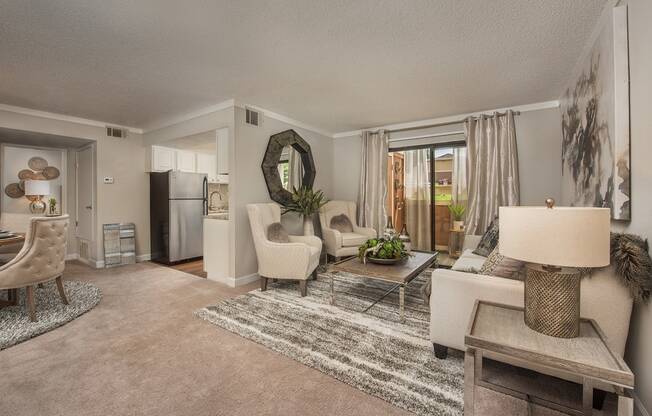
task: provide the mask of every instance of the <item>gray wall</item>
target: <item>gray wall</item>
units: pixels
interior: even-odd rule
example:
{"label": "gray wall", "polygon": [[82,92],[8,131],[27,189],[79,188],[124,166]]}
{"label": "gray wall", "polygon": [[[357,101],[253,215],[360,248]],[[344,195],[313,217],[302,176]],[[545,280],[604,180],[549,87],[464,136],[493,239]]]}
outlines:
{"label": "gray wall", "polygon": [[[557,108],[526,112],[516,117],[517,142],[519,157],[519,168],[521,199],[522,205],[541,205],[548,196],[560,201],[561,167],[561,133],[560,114]],[[361,140],[359,136],[354,136],[334,139],[334,165],[333,170],[334,198],[338,199],[357,200],[360,171]]]}
{"label": "gray wall", "polygon": [[[652,240],[652,168],[651,164],[652,148],[652,61],[652,0],[630,0],[626,2],[629,8],[630,99],[631,135],[631,183],[632,221],[628,223],[612,222],[612,228],[640,235]],[[644,406],[649,414],[652,409],[652,323],[652,304],[635,306],[630,328],[626,358],[636,377],[636,394],[639,406]],[[644,415],[639,407],[637,414]]]}

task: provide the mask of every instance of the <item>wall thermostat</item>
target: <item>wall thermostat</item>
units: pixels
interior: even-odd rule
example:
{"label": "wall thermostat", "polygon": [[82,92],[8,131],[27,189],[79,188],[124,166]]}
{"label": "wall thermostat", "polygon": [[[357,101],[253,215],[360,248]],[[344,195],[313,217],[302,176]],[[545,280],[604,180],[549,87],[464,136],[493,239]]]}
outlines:
{"label": "wall thermostat", "polygon": [[114,182],[114,178],[112,177],[104,177],[103,179],[103,183],[106,184],[113,184]]}

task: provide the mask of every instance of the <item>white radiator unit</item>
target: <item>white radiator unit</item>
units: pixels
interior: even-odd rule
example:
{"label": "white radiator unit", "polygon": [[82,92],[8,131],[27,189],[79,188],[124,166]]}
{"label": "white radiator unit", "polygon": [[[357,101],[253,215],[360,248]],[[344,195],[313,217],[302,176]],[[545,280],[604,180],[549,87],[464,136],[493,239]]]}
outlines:
{"label": "white radiator unit", "polygon": [[128,134],[128,130],[120,127],[106,126],[106,134],[108,137],[119,138],[126,138]]}
{"label": "white radiator unit", "polygon": [[259,127],[262,123],[262,113],[259,111],[246,107],[245,106],[246,115],[245,119],[245,123],[254,126]]}

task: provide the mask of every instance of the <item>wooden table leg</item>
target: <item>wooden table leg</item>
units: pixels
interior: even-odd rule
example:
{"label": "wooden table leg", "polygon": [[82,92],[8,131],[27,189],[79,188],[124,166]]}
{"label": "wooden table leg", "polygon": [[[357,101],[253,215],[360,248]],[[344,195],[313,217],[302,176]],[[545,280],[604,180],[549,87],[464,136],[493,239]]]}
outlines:
{"label": "wooden table leg", "polygon": [[582,404],[583,414],[587,416],[592,415],[593,411],[593,383],[590,379],[584,378],[583,381],[583,399]]}
{"label": "wooden table leg", "polygon": [[475,374],[475,350],[469,348],[466,350],[464,360],[464,400],[464,416],[473,416],[474,412],[474,396]]}

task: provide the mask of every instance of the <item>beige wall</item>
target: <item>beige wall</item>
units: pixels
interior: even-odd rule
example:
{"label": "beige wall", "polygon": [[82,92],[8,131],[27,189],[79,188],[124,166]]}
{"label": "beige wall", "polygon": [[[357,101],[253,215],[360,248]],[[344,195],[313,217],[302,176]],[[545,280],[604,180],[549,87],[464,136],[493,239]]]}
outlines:
{"label": "beige wall", "polygon": [[[631,139],[631,184],[632,220],[629,224],[613,222],[613,228],[640,235],[652,240],[652,166],[650,161],[652,156],[652,24],[652,0],[628,0],[628,4],[629,27]],[[644,406],[649,414],[652,410],[652,304],[636,306],[632,318],[626,359],[636,376],[636,390],[639,406]],[[639,407],[637,415],[644,415]]]}
{"label": "beige wall", "polygon": [[[521,196],[521,204],[526,205],[541,205],[548,196],[560,201],[561,167],[561,133],[560,114],[557,108],[520,113],[516,118],[516,128],[519,159],[519,169]],[[360,170],[361,141],[359,136],[354,136],[334,139],[334,166],[333,170],[334,198],[348,200],[357,200]]]}
{"label": "beige wall", "polygon": [[[235,278],[251,275],[257,272],[257,261],[246,210],[246,205],[250,203],[265,202],[271,202],[262,172],[261,165],[270,136],[288,129],[293,129],[310,144],[314,159],[317,173],[313,188],[323,190],[327,196],[331,198],[333,187],[332,173],[333,165],[333,153],[332,138],[267,117],[259,127],[252,127],[244,123],[244,110],[236,107],[235,118],[235,163],[231,165],[230,178],[230,198],[235,201],[230,210],[230,214],[235,222]],[[291,234],[301,234],[301,221],[297,216],[284,216],[283,223]]]}
{"label": "beige wall", "polygon": [[[149,255],[150,251],[149,232],[149,182],[144,170],[145,151],[140,134],[131,133],[127,139],[106,138],[104,127],[100,127],[11,112],[2,110],[0,114],[0,127],[57,135],[67,137],[87,139],[96,142],[97,173],[96,190],[96,234],[98,242],[93,250],[95,258],[90,260],[103,260],[101,237],[102,224],[114,222],[134,222],[137,230],[137,241],[136,252],[138,256]],[[105,176],[114,176],[115,183],[111,185],[104,185],[101,180]]]}

